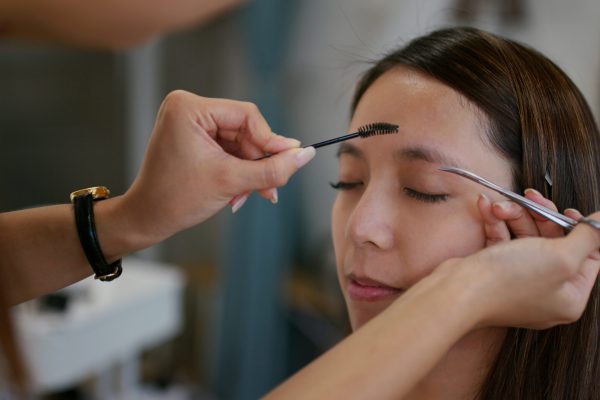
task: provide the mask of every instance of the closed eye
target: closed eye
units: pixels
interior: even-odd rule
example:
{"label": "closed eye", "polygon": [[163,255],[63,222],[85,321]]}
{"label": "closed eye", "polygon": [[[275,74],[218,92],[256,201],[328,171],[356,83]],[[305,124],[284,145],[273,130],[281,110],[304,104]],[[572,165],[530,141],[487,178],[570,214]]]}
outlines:
{"label": "closed eye", "polygon": [[330,185],[333,189],[340,190],[350,190],[356,188],[361,185],[362,185],[362,182],[349,182],[339,181],[335,183],[330,183]]}
{"label": "closed eye", "polygon": [[417,200],[429,203],[435,203],[445,201],[448,199],[448,194],[439,194],[423,193],[410,188],[404,188],[403,190],[406,195]]}

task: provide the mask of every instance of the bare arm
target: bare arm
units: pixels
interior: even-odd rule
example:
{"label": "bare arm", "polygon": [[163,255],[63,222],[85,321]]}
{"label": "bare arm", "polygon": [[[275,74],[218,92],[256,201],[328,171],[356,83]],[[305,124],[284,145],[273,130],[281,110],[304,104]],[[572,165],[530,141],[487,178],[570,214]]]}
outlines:
{"label": "bare arm", "polygon": [[[555,239],[528,238],[513,241],[488,248],[466,258],[448,260],[404,294],[384,311],[341,343],[267,395],[268,399],[325,398],[363,399],[365,398],[398,399],[410,392],[447,352],[453,344],[470,331],[481,327],[510,326],[543,329],[577,320],[585,308],[600,267],[600,232],[582,224],[566,237]],[[600,212],[592,216],[599,220]]]}
{"label": "bare arm", "polygon": [[[0,214],[0,252],[2,259],[0,272],[4,280],[3,288],[11,305],[53,291],[80,280],[92,274],[92,270],[85,257],[77,234],[72,205],[61,205],[37,208]],[[123,198],[114,198],[95,203],[94,210],[98,237],[106,257],[109,261],[113,261],[128,253],[147,247],[149,238],[142,238],[135,233],[135,226],[128,226],[126,214],[120,207]]]}
{"label": "bare arm", "polygon": [[0,0],[0,33],[10,37],[59,42],[84,46],[113,49],[122,49],[136,45],[162,32],[186,27],[190,25],[203,22],[240,4],[243,0],[113,0],[98,1],[59,0]]}
{"label": "bare arm", "polygon": [[[273,134],[257,108],[249,103],[220,99],[203,98],[186,92],[178,91],[170,94],[162,104],[140,173],[130,189],[123,195],[94,203],[94,212],[99,241],[108,261],[115,260],[129,253],[157,243],[180,231],[200,223],[220,211],[233,198],[255,191],[270,199],[274,197],[274,188],[284,185],[290,176],[314,156],[314,148],[298,149],[299,142]],[[78,240],[72,207],[67,204],[0,214],[0,277],[7,301],[14,304],[66,286],[92,274]],[[260,161],[247,161],[268,153],[276,155]]]}
{"label": "bare arm", "polygon": [[457,340],[474,327],[475,319],[468,309],[471,292],[465,291],[463,286],[452,283],[439,275],[435,275],[433,279],[427,278],[419,283],[384,311],[331,350],[270,393],[266,399],[293,399],[297,398],[318,399],[323,398],[358,399],[398,399],[409,392],[436,364]]}

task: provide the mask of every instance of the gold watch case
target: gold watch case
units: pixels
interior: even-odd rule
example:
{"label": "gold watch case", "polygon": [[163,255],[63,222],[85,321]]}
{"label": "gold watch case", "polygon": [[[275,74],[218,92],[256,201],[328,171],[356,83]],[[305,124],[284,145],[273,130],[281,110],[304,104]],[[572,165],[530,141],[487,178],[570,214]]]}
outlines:
{"label": "gold watch case", "polygon": [[93,200],[100,200],[108,198],[110,194],[109,188],[102,186],[98,186],[96,187],[91,187],[75,191],[70,194],[70,200],[72,204],[75,198],[82,196],[85,196],[91,193]]}

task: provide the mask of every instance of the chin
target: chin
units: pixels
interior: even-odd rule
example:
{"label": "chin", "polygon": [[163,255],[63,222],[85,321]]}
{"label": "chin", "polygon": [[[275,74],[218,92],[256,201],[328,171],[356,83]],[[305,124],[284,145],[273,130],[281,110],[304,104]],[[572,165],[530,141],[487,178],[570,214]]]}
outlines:
{"label": "chin", "polygon": [[374,314],[368,315],[364,313],[360,313],[360,314],[353,317],[351,315],[350,320],[352,331],[355,331],[364,325],[372,319],[376,314]]}
{"label": "chin", "polygon": [[383,311],[394,301],[392,300],[383,302],[383,301],[372,303],[362,303],[356,304],[350,299],[347,303],[347,309],[351,325],[353,331],[357,330]]}

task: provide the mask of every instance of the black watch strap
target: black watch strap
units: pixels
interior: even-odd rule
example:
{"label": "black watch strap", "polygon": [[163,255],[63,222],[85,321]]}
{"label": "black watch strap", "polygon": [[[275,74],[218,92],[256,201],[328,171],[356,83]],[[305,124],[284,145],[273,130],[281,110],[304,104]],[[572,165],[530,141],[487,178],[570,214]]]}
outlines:
{"label": "black watch strap", "polygon": [[109,264],[106,260],[100,246],[95,225],[93,207],[94,200],[100,200],[107,197],[94,197],[94,194],[90,192],[79,191],[73,193],[82,193],[80,194],[71,196],[71,200],[74,206],[75,218],[77,229],[81,244],[87,259],[91,266],[95,274],[95,278],[104,281],[110,281],[120,276],[122,272],[121,259]]}

